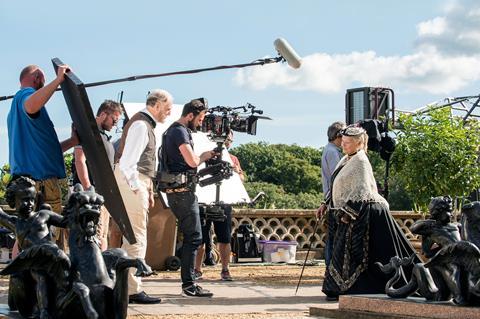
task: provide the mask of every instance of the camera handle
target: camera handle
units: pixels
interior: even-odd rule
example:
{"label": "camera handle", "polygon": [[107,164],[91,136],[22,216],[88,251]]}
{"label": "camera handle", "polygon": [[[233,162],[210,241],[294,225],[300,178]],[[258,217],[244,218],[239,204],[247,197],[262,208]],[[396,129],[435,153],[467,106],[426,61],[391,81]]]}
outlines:
{"label": "camera handle", "polygon": [[[220,155],[218,155],[218,160],[221,161],[222,159],[223,146],[224,142],[217,142],[217,147],[213,150]],[[220,189],[222,182],[223,181],[220,181],[215,184],[216,186],[216,191],[215,202],[216,204],[220,202]]]}

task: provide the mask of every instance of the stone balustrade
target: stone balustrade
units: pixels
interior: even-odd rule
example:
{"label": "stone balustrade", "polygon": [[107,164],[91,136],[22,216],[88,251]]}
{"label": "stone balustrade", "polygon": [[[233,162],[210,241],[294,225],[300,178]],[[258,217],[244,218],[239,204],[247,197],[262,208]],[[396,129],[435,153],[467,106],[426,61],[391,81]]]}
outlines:
{"label": "stone balustrade", "polygon": [[[276,209],[234,209],[232,217],[232,233],[241,224],[245,223],[253,225],[255,232],[259,235],[261,240],[293,241],[297,241],[297,250],[307,250],[312,239],[312,249],[322,252],[325,245],[326,225],[323,223],[317,227],[317,231],[313,234],[316,221],[316,210]],[[407,211],[392,211],[391,213],[409,240],[417,247],[419,238],[410,232],[409,228],[416,220],[423,219],[423,215]],[[4,205],[2,208],[10,213],[13,211]]]}
{"label": "stone balustrade", "polygon": [[[325,244],[326,226],[324,222],[317,227],[317,231],[313,234],[316,222],[316,210],[283,210],[277,209],[271,210],[261,209],[234,209],[232,217],[233,231],[242,223],[252,224],[256,233],[260,235],[261,240],[269,240],[296,241],[298,250],[307,249],[312,239],[312,249],[323,250]],[[416,220],[424,218],[421,214],[403,211],[392,211],[393,216],[405,234],[408,239],[414,242],[418,241],[418,237],[410,232],[409,228]]]}

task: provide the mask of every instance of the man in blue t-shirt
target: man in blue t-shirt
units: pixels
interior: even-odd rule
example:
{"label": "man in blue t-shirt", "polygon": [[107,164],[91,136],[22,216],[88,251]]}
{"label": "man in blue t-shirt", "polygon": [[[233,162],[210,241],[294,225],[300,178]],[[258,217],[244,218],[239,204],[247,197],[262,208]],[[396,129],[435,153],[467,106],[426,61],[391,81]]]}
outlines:
{"label": "man in blue t-shirt", "polygon": [[51,205],[53,211],[61,213],[61,193],[58,180],[66,177],[63,152],[79,143],[75,133],[68,139],[60,143],[45,106],[59,85],[63,82],[65,74],[69,68],[66,64],[58,67],[57,77],[45,86],[45,74],[37,65],[29,65],[20,72],[20,89],[14,96],[7,119],[9,146],[9,161],[13,179],[22,176],[27,176],[35,180],[37,192],[39,192],[39,205],[46,203]]}
{"label": "man in blue t-shirt", "polygon": [[[202,235],[199,212],[199,206],[192,184],[187,182],[185,185],[170,189],[166,189],[167,198],[171,210],[178,220],[178,224],[180,231],[184,234],[181,259],[181,269],[182,291],[185,296],[198,297],[210,297],[214,295],[210,292],[202,288],[195,283],[194,267],[195,259],[199,245],[202,243]],[[206,110],[206,99],[195,99],[184,105],[181,117],[167,129],[165,134],[162,155],[166,157],[166,163],[169,173],[178,174],[194,173],[199,165],[217,154],[213,151],[207,151],[198,156],[193,152],[193,143],[191,132],[197,130],[201,125],[205,116]]]}

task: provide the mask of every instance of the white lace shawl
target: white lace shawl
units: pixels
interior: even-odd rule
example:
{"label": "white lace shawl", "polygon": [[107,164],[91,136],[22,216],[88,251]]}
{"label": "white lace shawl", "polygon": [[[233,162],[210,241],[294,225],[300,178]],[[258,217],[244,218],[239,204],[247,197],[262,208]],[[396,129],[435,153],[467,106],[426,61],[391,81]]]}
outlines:
{"label": "white lace shawl", "polygon": [[332,203],[334,208],[340,208],[346,206],[347,201],[358,202],[373,202],[384,203],[388,206],[387,202],[378,192],[371,165],[366,154],[362,149],[354,155],[350,157],[344,156],[337,165],[336,169],[343,165],[344,166],[337,175],[334,180],[332,190]]}

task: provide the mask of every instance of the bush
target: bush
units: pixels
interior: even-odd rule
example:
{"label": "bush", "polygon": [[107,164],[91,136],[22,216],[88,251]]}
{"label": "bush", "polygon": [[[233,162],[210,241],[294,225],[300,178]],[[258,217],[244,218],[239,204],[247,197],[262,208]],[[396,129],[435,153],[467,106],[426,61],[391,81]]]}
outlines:
{"label": "bush", "polygon": [[252,198],[262,191],[266,194],[266,197],[256,202],[255,208],[270,209],[296,209],[294,208],[303,209],[313,209],[318,208],[323,198],[323,194],[319,193],[315,194],[307,193],[292,194],[285,191],[282,186],[264,182],[248,182],[244,184],[250,197]]}
{"label": "bush", "polygon": [[480,144],[480,124],[476,119],[464,123],[461,118],[452,116],[449,108],[435,110],[431,110],[428,114],[404,115],[400,116],[400,124],[404,127],[398,134],[398,143],[397,148],[393,155],[393,173],[405,187],[409,195],[417,206],[425,208],[428,204],[432,196],[449,195],[453,197],[465,197],[480,186],[480,172],[478,148]]}

